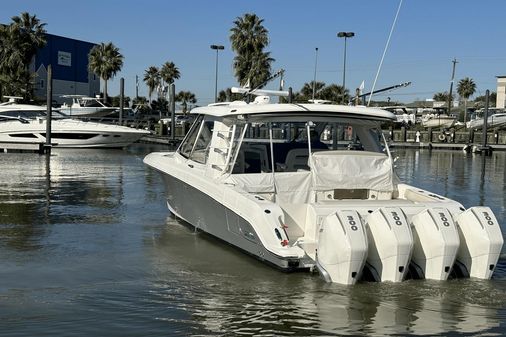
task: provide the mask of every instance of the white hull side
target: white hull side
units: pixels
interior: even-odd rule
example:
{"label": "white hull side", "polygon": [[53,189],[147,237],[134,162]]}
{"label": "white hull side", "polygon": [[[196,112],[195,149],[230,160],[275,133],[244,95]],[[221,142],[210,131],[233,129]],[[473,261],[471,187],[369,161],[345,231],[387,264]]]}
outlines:
{"label": "white hull side", "polygon": [[[299,247],[284,247],[278,242],[273,242],[275,237],[274,231],[266,233],[262,230],[266,223],[260,220],[256,221],[254,216],[271,216],[262,210],[261,201],[248,194],[242,194],[222,184],[217,184],[200,173],[188,173],[188,169],[199,169],[183,164],[177,154],[166,161],[161,168],[156,157],[160,154],[151,154],[144,159],[145,163],[153,167],[161,172],[167,188],[167,202],[171,211],[194,227],[234,246],[261,260],[286,271],[292,271],[306,267],[301,260],[305,254]],[[276,212],[272,211],[272,218],[277,219]],[[237,207],[230,207],[230,202],[235,202]],[[187,181],[190,175],[192,184]],[[263,202],[272,206],[270,202]]]}
{"label": "white hull side", "polygon": [[82,107],[78,108],[59,108],[58,110],[62,113],[68,116],[73,117],[103,117],[111,114],[118,110],[118,108],[114,108],[106,107],[102,108],[92,107]]}
{"label": "white hull side", "polygon": [[[121,126],[78,121],[65,119],[63,120],[53,120],[51,124],[52,128],[52,137],[51,141],[55,146],[60,147],[90,148],[97,147],[123,147],[137,141],[150,132],[143,130],[138,130]],[[35,120],[30,120],[26,123],[22,123],[18,120],[6,121],[0,123],[0,142],[13,143],[42,143],[46,141],[45,135],[46,131],[46,119],[37,119]]]}
{"label": "white hull side", "polygon": [[[502,114],[498,116],[493,115],[488,117],[487,122],[487,128],[502,128],[506,127],[506,114]],[[483,126],[483,118],[479,119],[475,119],[468,122],[468,128],[477,129],[481,129]]]}
{"label": "white hull side", "polygon": [[452,127],[455,124],[456,120],[455,118],[441,117],[442,118],[434,117],[427,120],[422,120],[422,125],[427,128],[431,127],[448,128]]}

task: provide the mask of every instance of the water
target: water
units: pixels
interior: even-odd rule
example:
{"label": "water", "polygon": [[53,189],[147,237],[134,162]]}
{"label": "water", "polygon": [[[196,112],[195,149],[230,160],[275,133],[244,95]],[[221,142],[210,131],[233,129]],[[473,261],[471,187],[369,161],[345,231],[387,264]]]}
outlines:
{"label": "water", "polygon": [[[471,334],[502,335],[506,334],[506,256],[501,258],[493,280],[487,281],[463,279],[440,282],[412,280],[398,284],[380,283],[362,283],[350,287],[325,283],[318,276],[305,273],[285,274],[271,268],[201,233],[197,233],[170,217],[164,201],[164,190],[160,175],[144,166],[141,159],[154,148],[139,144],[124,150],[57,150],[49,158],[33,154],[0,154],[0,336],[168,336],[231,335],[280,336],[337,335],[467,335]],[[397,172],[404,181],[460,201],[465,206],[484,204],[491,206],[504,229],[506,225],[506,153],[496,153],[486,158],[455,152],[398,150]]]}

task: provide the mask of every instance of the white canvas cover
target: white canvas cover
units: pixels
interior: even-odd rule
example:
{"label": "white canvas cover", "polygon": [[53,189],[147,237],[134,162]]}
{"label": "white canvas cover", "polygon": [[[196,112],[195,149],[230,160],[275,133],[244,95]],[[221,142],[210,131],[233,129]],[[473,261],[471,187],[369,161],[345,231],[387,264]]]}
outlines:
{"label": "white canvas cover", "polygon": [[[311,195],[311,172],[307,171],[302,172],[285,172],[275,173],[276,188],[277,200],[281,202],[292,203],[306,203],[310,201]],[[273,175],[270,173],[260,173],[256,174],[232,174],[227,180],[228,183],[236,184],[248,193],[274,193]]]}
{"label": "white canvas cover", "polygon": [[248,174],[234,174],[228,177],[225,182],[234,184],[239,186],[245,191],[249,193],[274,193],[274,187],[272,175],[271,173],[250,173]]}
{"label": "white canvas cover", "polygon": [[392,161],[386,154],[366,151],[322,151],[312,153],[309,163],[311,167],[313,182],[313,187],[316,191],[336,189],[366,189],[390,192],[394,191]]}

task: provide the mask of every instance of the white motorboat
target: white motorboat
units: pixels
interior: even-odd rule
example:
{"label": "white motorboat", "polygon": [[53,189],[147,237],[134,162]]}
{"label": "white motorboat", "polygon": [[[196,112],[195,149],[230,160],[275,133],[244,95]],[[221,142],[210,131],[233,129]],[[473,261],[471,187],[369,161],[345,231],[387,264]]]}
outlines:
{"label": "white motorboat", "polygon": [[457,117],[453,115],[443,114],[433,114],[429,113],[422,116],[422,125],[426,128],[449,128],[455,125]]}
{"label": "white motorboat", "polygon": [[82,95],[62,95],[61,98],[68,98],[73,100],[71,106],[66,103],[62,104],[60,108],[59,107],[60,112],[68,116],[80,118],[81,117],[103,117],[111,114],[117,111],[119,109],[116,107],[112,107],[107,105],[98,98],[89,97]]}
{"label": "white motorboat", "polygon": [[[395,114],[374,108],[320,104],[261,104],[269,100],[258,96],[254,103],[235,102],[217,104],[191,110],[196,120],[176,152],[155,152],[146,156],[144,162],[161,173],[166,184],[168,208],[173,214],[187,223],[240,249],[257,258],[285,271],[304,270],[318,270],[327,281],[345,284],[353,284],[367,275],[378,281],[400,282],[408,276],[446,281],[450,274],[488,279],[492,276],[503,245],[503,239],[498,221],[489,207],[473,207],[466,209],[458,202],[425,190],[399,182],[394,170],[392,156],[380,129],[381,123],[395,120]],[[320,137],[327,129],[327,140],[321,141]]]}
{"label": "white motorboat", "polygon": [[407,107],[403,106],[388,106],[386,107],[381,107],[381,109],[392,112],[396,117],[396,122],[402,125],[408,126],[412,126],[416,124],[416,114],[412,112],[409,112]]}
{"label": "white motorboat", "polygon": [[[502,128],[506,127],[506,113],[504,112],[498,112],[488,116],[487,121],[487,128],[493,129],[494,128]],[[467,123],[467,127],[470,128],[475,129],[479,129],[483,128],[484,121],[483,117],[479,118],[476,118],[471,120]]]}
{"label": "white motorboat", "polygon": [[44,106],[39,106],[30,104],[26,104],[18,103],[18,101],[23,99],[22,97],[10,96],[2,96],[5,98],[9,98],[7,102],[0,103],[0,114],[5,115],[14,116],[21,115],[26,116],[30,113],[33,117],[37,115],[41,112],[44,112],[48,109]]}
{"label": "white motorboat", "polygon": [[[83,121],[67,118],[52,119],[51,124],[51,141],[56,147],[93,148],[101,147],[114,148],[127,146],[151,132],[144,130],[139,130],[123,126]],[[44,113],[39,111],[40,116],[34,118],[14,117],[0,114],[0,143],[30,144],[37,143],[45,143],[46,139],[46,117],[42,115]]]}

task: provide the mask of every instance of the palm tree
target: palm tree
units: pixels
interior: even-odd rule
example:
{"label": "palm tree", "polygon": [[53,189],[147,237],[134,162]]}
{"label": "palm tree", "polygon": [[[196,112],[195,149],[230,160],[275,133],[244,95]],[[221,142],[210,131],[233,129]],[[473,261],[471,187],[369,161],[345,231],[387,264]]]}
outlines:
{"label": "palm tree", "polygon": [[300,94],[305,97],[306,100],[312,98],[313,94],[313,86],[314,84],[315,92],[315,98],[319,95],[319,91],[323,89],[325,87],[325,83],[323,82],[316,82],[312,81],[308,83],[305,83],[301,90],[300,89]]}
{"label": "palm tree", "polygon": [[458,94],[464,99],[464,124],[466,124],[467,118],[467,101],[471,95],[472,96],[475,93],[476,89],[476,85],[473,80],[468,77],[465,78],[459,81],[457,89]]}
{"label": "palm tree", "polygon": [[178,102],[182,102],[181,103],[183,107],[183,113],[187,114],[187,105],[188,103],[195,104],[197,101],[195,96],[196,95],[188,91],[180,91],[176,96],[175,100]]}
{"label": "palm tree", "polygon": [[123,65],[123,55],[119,51],[119,49],[110,42],[108,43],[102,43],[93,47],[90,51],[89,56],[89,70],[97,74],[104,82],[104,100],[107,101],[107,81],[115,76],[118,71],[120,71]]}
{"label": "palm tree", "polygon": [[29,66],[38,49],[46,45],[46,39],[44,27],[46,24],[41,22],[35,15],[31,15],[24,11],[20,16],[16,16],[12,17],[12,23],[8,25],[0,25],[0,85],[2,88],[2,93],[21,95],[26,99],[30,98],[33,94],[33,81],[34,77],[29,70]]}
{"label": "palm tree", "polygon": [[41,22],[35,15],[31,16],[28,12],[22,12],[20,16],[16,16],[12,17],[12,25],[14,30],[18,35],[18,45],[23,55],[23,62],[27,70],[33,57],[36,53],[38,49],[44,47],[46,44],[45,30],[44,28],[46,24]]}
{"label": "palm tree", "polygon": [[149,101],[151,104],[152,98],[152,94],[155,89],[159,86],[160,82],[160,73],[157,67],[153,66],[150,66],[149,68],[145,70],[144,78],[143,79],[147,86],[148,86],[148,91]]}
{"label": "palm tree", "polygon": [[349,102],[350,97],[348,89],[343,89],[343,85],[341,85],[332,84],[327,86],[320,90],[320,95],[318,96],[322,99],[328,100],[336,102],[340,104],[345,104]]}
{"label": "palm tree", "polygon": [[261,19],[255,14],[247,14],[242,17],[237,17],[234,22],[234,26],[231,30],[230,40],[232,45],[232,50],[236,52],[233,65],[235,71],[235,75],[240,85],[244,85],[249,81],[250,87],[254,88],[262,84],[270,77],[271,69],[271,64],[274,60],[268,52],[264,52],[264,48],[268,45],[269,41],[268,36],[268,31],[263,25],[263,19]]}
{"label": "palm tree", "polygon": [[239,100],[243,100],[243,95],[238,93],[232,93],[231,88],[226,88],[228,89],[222,90],[218,93],[218,102],[229,102]]}
{"label": "palm tree", "polygon": [[[448,100],[449,93],[447,92],[439,92],[434,94],[433,99],[434,101],[443,102],[447,102]],[[452,99],[453,101],[453,96]]]}
{"label": "palm tree", "polygon": [[168,84],[172,84],[175,80],[180,78],[180,74],[179,70],[175,65],[173,62],[166,62],[161,66],[160,71],[160,76],[163,81]]}
{"label": "palm tree", "polygon": [[[486,103],[486,96],[484,95],[480,95],[482,96],[477,96],[474,100],[474,107],[478,109],[483,108],[485,107]],[[490,92],[489,97],[489,107],[495,107],[496,105],[497,96],[497,92]]]}
{"label": "palm tree", "polygon": [[[175,80],[180,78],[180,74],[179,70],[173,62],[166,62],[161,66],[160,71],[160,75],[162,82],[162,87],[164,87],[163,81],[164,83],[170,84],[174,83]],[[167,103],[167,108],[168,106],[168,101]]]}

